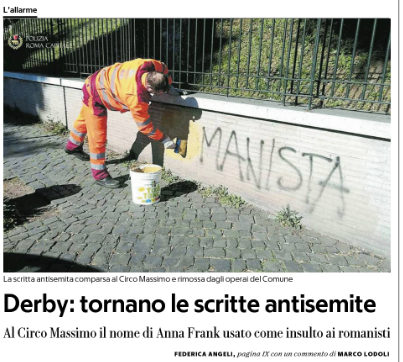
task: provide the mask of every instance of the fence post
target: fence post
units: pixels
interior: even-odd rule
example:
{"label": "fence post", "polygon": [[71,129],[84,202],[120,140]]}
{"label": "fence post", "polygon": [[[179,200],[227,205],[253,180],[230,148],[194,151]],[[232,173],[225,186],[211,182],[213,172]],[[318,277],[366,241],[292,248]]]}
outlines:
{"label": "fence post", "polygon": [[[325,49],[326,45],[326,41],[328,25],[328,21],[329,20],[325,19],[325,24],[324,35],[322,44],[322,48],[320,58],[319,70],[318,74],[317,87],[316,94],[317,98],[319,96],[320,88],[320,84],[322,81],[322,74],[324,58]],[[325,78],[326,80],[326,75]]]}
{"label": "fence post", "polygon": [[[53,19],[49,19],[49,24],[51,35],[52,42],[56,41],[55,40],[54,38],[53,23]],[[51,62],[56,63],[56,56],[54,47],[51,48],[52,52],[52,58]],[[55,67],[51,67],[51,73],[55,74]],[[58,73],[58,69],[56,67],[56,74]]]}
{"label": "fence post", "polygon": [[309,95],[310,93],[308,109],[311,110],[312,108],[313,88],[315,80],[315,75],[317,58],[319,42],[321,23],[321,19],[317,19],[317,28],[315,42],[313,55],[312,60],[312,66],[310,78],[310,86]]}
{"label": "fence post", "polygon": [[[76,48],[77,54],[76,60],[77,70],[77,74],[80,79],[81,77],[81,67],[80,69],[81,63],[81,34],[79,29],[78,34],[78,47]],[[80,22],[78,19],[77,25],[78,23],[78,29],[80,26]]]}
{"label": "fence post", "polygon": [[80,49],[78,49],[76,50],[77,54],[76,58],[77,74],[80,79],[81,77],[81,71],[80,66],[81,62]]}

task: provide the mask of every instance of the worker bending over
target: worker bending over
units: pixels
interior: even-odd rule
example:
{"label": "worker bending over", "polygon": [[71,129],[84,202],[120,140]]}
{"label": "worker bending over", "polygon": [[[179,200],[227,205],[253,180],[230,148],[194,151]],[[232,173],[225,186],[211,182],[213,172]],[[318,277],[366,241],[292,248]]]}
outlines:
{"label": "worker bending over", "polygon": [[120,63],[101,69],[87,78],[82,89],[83,95],[83,104],[79,115],[73,125],[65,150],[69,154],[78,154],[83,155],[83,144],[85,136],[88,135],[88,139],[92,174],[97,184],[111,188],[116,188],[120,186],[119,181],[112,179],[106,167],[105,158],[107,135],[107,110],[125,112],[130,111],[137,124],[139,131],[151,139],[161,142],[166,149],[173,149],[175,146],[172,140],[154,125],[148,113],[149,103],[152,95],[160,95],[164,93],[179,95],[172,87],[172,80],[168,73],[168,69],[164,63],[151,59],[136,59],[131,61]]}

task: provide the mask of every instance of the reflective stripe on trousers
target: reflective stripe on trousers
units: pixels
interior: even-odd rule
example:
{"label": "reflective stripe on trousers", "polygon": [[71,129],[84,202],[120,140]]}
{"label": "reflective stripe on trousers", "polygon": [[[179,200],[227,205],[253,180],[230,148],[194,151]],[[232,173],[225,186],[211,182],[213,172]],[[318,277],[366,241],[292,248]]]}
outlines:
{"label": "reflective stripe on trousers", "polygon": [[[92,92],[88,92],[85,95],[85,102],[83,102],[80,113],[74,123],[71,131],[69,140],[75,144],[80,145],[84,142],[85,135],[88,135],[88,140],[90,155],[90,162],[93,175],[95,179],[102,179],[108,175],[107,169],[105,163],[105,158],[107,134],[107,112],[105,107],[97,102],[93,102],[93,97]],[[87,81],[83,88],[89,86]],[[95,106],[97,109],[93,110]]]}

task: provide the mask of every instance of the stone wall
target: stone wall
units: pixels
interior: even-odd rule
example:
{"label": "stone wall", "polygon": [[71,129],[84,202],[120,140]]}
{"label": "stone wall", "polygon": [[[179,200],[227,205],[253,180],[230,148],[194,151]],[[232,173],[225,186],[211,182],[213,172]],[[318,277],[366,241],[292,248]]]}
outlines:
{"label": "stone wall", "polygon": [[[128,151],[134,141],[141,160],[162,164],[184,178],[196,180],[205,184],[224,185],[233,193],[275,214],[288,204],[302,216],[302,223],[307,227],[357,246],[388,256],[391,248],[391,163],[390,116],[373,115],[349,111],[323,110],[310,111],[259,101],[236,101],[220,97],[195,94],[181,97],[163,96],[154,99],[150,107],[150,114],[158,125],[173,138],[177,137],[188,142],[187,154],[185,158],[171,151],[164,152],[160,144],[148,141],[137,132],[137,127],[129,113],[109,112],[108,127],[108,147],[121,152]],[[81,81],[66,80],[54,78],[28,79],[23,75],[8,74],[4,79],[4,103],[18,107],[22,111],[38,115],[44,120],[61,121],[71,126],[81,107]]]}

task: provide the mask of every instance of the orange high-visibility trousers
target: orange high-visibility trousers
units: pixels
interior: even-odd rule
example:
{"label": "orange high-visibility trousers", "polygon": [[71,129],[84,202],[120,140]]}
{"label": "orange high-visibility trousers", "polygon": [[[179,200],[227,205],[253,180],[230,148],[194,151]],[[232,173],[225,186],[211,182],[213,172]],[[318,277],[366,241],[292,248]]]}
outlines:
{"label": "orange high-visibility trousers", "polygon": [[88,139],[90,156],[90,160],[93,177],[96,179],[102,179],[109,175],[105,163],[106,159],[107,123],[107,110],[103,105],[91,91],[91,76],[86,81],[83,88],[83,95],[84,95],[82,107],[80,112],[72,127],[67,148],[74,148],[82,146],[86,135],[88,135]]}

